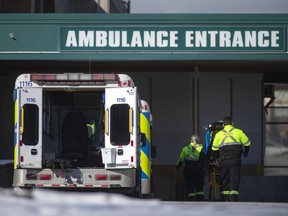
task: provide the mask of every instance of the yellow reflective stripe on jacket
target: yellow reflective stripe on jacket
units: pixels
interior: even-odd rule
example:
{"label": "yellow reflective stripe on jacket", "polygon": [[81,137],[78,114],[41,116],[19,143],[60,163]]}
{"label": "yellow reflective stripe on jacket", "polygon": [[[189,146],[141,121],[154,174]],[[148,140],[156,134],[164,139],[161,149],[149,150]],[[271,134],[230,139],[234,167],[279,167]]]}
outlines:
{"label": "yellow reflective stripe on jacket", "polygon": [[193,150],[193,143],[190,143],[190,144],[184,147],[183,148],[180,155],[179,160],[183,162],[184,160],[197,161],[199,160],[200,154],[202,150],[203,146],[200,144],[196,144],[196,147],[194,151]]}
{"label": "yellow reflective stripe on jacket", "polygon": [[251,144],[250,140],[246,141],[248,142],[243,143],[244,146],[250,146]]}
{"label": "yellow reflective stripe on jacket", "polygon": [[195,197],[196,195],[196,193],[188,193],[188,197]]}
{"label": "yellow reflective stripe on jacket", "polygon": [[196,192],[196,195],[204,195],[204,192],[202,191],[198,191],[200,192]]}
{"label": "yellow reflective stripe on jacket", "polygon": [[224,195],[229,195],[230,193],[230,191],[221,191],[221,194]]}
{"label": "yellow reflective stripe on jacket", "polygon": [[239,191],[235,190],[233,190],[228,193],[231,195],[239,195]]}
{"label": "yellow reflective stripe on jacket", "polygon": [[[233,136],[232,132],[234,129],[235,128],[231,128],[227,133],[227,131],[223,129],[224,135],[224,139],[223,137],[222,141],[219,146],[220,147],[226,144],[227,145],[242,145],[240,144],[242,143],[238,142],[237,141]],[[229,137],[231,141],[229,142],[225,142]]]}
{"label": "yellow reflective stripe on jacket", "polygon": [[221,191],[221,194],[224,195],[239,195],[239,191],[235,190],[230,190],[232,191]]}
{"label": "yellow reflective stripe on jacket", "polygon": [[226,125],[223,130],[219,131],[215,136],[212,147],[212,150],[219,150],[220,147],[231,145],[239,145],[250,146],[250,141],[247,136],[243,133],[243,131],[237,128],[235,128],[231,125]]}

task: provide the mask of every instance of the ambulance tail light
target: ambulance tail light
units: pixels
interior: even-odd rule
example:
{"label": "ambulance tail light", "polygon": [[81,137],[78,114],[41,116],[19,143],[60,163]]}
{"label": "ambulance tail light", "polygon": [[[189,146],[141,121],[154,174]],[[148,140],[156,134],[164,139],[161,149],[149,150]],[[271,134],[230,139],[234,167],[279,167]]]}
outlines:
{"label": "ambulance tail light", "polygon": [[119,81],[119,76],[116,74],[93,74],[75,73],[65,73],[61,74],[31,74],[31,81],[40,82],[49,82],[47,83],[54,82],[58,83],[60,82],[64,84],[67,83],[75,82],[79,83],[92,82],[101,82],[112,81],[116,82]]}
{"label": "ambulance tail light", "polygon": [[108,175],[102,174],[96,174],[95,177],[96,180],[101,181],[108,180]]}
{"label": "ambulance tail light", "polygon": [[39,180],[51,180],[52,179],[52,175],[50,174],[40,174],[39,176]]}
{"label": "ambulance tail light", "polygon": [[110,180],[113,181],[120,181],[121,179],[121,175],[113,174],[114,175],[110,175]]}

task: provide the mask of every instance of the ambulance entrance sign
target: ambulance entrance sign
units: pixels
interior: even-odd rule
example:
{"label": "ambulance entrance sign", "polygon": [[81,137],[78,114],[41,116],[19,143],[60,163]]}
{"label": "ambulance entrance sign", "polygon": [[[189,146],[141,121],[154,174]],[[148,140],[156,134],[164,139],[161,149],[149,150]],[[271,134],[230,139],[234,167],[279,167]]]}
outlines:
{"label": "ambulance entrance sign", "polygon": [[67,51],[72,52],[151,52],[173,52],[178,53],[201,52],[205,53],[214,52],[221,52],[225,53],[234,52],[246,53],[279,52],[285,52],[287,48],[285,43],[287,35],[284,26],[196,26],[192,25],[178,26],[154,26],[117,26],[105,27],[101,26],[69,27],[64,26],[60,27],[60,51],[63,52]]}

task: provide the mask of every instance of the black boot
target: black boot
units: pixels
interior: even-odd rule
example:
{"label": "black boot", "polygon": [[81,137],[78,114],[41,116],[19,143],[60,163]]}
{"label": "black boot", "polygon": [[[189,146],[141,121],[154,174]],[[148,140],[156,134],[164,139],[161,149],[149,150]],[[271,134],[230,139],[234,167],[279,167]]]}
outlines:
{"label": "black boot", "polygon": [[204,201],[204,196],[202,195],[196,195],[196,201]]}
{"label": "black boot", "polygon": [[229,197],[230,201],[235,202],[239,201],[239,195],[237,194],[230,194]]}
{"label": "black boot", "polygon": [[221,200],[226,202],[230,201],[229,196],[231,195],[228,195],[224,194],[226,195],[222,194],[221,196]]}
{"label": "black boot", "polygon": [[187,199],[189,201],[196,201],[196,197],[194,196],[188,196]]}

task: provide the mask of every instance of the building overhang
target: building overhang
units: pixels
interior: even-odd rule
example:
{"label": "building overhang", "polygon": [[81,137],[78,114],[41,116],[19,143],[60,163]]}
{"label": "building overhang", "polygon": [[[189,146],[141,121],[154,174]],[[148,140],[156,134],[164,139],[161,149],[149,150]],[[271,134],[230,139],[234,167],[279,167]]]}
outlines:
{"label": "building overhang", "polygon": [[71,60],[90,61],[218,61],[288,61],[287,40],[288,14],[0,14],[0,60],[60,60],[67,61]]}

